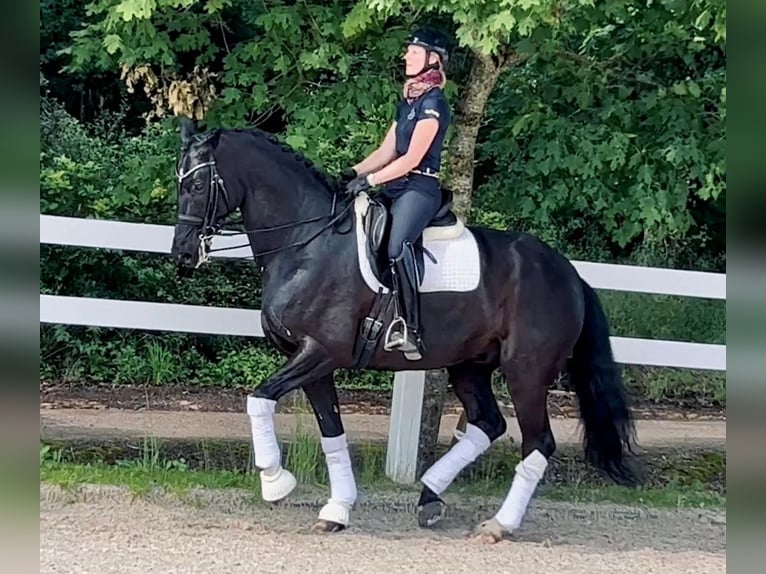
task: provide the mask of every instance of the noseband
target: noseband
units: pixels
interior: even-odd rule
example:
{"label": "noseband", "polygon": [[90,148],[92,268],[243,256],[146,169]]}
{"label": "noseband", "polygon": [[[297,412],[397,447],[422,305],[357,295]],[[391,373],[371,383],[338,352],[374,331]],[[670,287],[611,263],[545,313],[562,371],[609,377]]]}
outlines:
{"label": "noseband", "polygon": [[218,172],[216,162],[213,160],[195,165],[185,173],[180,173],[176,168],[176,176],[179,187],[185,179],[197,171],[206,167],[210,168],[210,183],[204,216],[189,215],[181,213],[176,214],[178,223],[199,228],[199,237],[200,241],[197,267],[208,261],[212,238],[221,231],[223,218],[217,218],[219,200],[221,196],[226,205],[228,213],[230,207],[229,196],[223,181]]}

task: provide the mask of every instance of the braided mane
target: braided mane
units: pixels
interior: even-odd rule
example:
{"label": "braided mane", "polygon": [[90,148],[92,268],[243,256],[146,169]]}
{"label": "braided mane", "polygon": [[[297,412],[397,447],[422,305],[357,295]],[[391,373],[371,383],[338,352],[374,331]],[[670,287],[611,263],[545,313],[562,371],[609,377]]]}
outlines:
{"label": "braided mane", "polygon": [[339,191],[340,187],[339,181],[329,176],[323,171],[318,168],[313,162],[302,153],[297,151],[286,143],[280,140],[275,134],[256,128],[242,128],[228,129],[216,128],[204,134],[199,134],[200,139],[207,139],[216,133],[220,134],[224,132],[243,134],[252,136],[256,138],[264,140],[285,154],[291,155],[293,160],[302,167],[308,170],[313,177],[331,193],[335,193]]}

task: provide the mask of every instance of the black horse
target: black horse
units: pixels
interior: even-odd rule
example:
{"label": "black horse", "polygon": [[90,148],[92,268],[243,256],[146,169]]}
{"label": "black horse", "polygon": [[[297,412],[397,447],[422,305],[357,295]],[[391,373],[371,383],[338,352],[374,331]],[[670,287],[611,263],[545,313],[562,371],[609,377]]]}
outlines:
{"label": "black horse", "polygon": [[367,239],[379,240],[386,219],[372,219],[377,203],[366,197],[347,198],[338,184],[270,135],[257,130],[215,129],[199,134],[190,120],[181,119],[181,150],[177,166],[179,213],[171,252],[181,268],[194,269],[208,258],[211,238],[235,210],[239,210],[255,260],[263,267],[262,326],[267,338],[288,358],[285,364],[248,396],[247,409],[251,422],[256,466],[261,469],[262,498],[274,501],[285,497],[295,486],[295,477],[283,467],[272,420],[276,401],[291,390],[303,388],[317,417],[331,484],[331,497],[319,514],[318,528],[331,531],[345,528],[357,494],[333,378],[335,369],[422,370],[446,367],[452,388],[465,408],[468,423],[461,439],[423,475],[418,517],[421,526],[431,525],[442,516],[444,505],[440,496],[458,474],[507,431],[491,387],[491,376],[498,367],[504,373],[522,435],[522,456],[508,495],[496,514],[479,526],[479,533],[494,541],[518,527],[555,446],[546,405],[548,387],[566,370],[577,395],[584,424],[584,450],[589,461],[619,484],[638,484],[638,474],[627,456],[636,435],[625,391],[611,352],[607,319],[596,294],[564,257],[531,235],[464,226],[446,206],[419,246],[422,321],[425,352],[416,362],[381,347],[380,334],[390,322],[392,302],[385,274],[375,265],[375,248]]}

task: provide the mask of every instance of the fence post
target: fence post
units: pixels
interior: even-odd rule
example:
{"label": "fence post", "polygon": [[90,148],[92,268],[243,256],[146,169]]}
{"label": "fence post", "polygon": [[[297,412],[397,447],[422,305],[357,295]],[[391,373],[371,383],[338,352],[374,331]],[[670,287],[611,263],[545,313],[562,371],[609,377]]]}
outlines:
{"label": "fence post", "polygon": [[412,484],[416,478],[421,419],[425,380],[425,373],[421,371],[400,371],[395,374],[394,380],[386,461],[386,475],[395,482],[406,484]]}

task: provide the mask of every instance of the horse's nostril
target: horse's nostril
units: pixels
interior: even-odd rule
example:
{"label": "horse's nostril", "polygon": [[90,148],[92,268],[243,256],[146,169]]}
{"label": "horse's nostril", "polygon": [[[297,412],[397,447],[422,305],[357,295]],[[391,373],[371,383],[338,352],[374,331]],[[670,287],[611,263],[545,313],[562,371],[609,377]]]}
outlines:
{"label": "horse's nostril", "polygon": [[191,253],[185,252],[181,252],[178,256],[177,262],[179,267],[193,267],[193,257]]}

